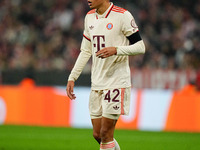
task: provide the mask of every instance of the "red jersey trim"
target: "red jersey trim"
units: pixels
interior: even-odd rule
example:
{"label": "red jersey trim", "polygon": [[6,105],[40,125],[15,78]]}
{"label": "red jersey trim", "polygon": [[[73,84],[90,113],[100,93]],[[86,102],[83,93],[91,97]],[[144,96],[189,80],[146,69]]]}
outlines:
{"label": "red jersey trim", "polygon": [[93,9],[91,10],[86,14],[91,14],[95,13],[95,9]]}
{"label": "red jersey trim", "polygon": [[121,91],[121,115],[124,115],[124,100],[125,88],[122,88]]}
{"label": "red jersey trim", "polygon": [[123,8],[116,6],[114,6],[112,10],[112,11],[122,13],[126,12],[127,10]]}
{"label": "red jersey trim", "polygon": [[91,39],[86,36],[83,34],[83,38],[84,37],[89,41],[91,42]]}
{"label": "red jersey trim", "polygon": [[114,6],[112,3],[112,6],[106,15],[105,18],[107,18]]}

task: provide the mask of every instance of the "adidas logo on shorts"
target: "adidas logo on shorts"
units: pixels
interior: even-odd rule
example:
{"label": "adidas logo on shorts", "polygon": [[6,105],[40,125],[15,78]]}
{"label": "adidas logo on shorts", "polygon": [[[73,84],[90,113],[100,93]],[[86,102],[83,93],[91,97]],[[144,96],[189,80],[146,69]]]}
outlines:
{"label": "adidas logo on shorts", "polygon": [[120,108],[117,106],[113,106],[114,109],[117,110]]}

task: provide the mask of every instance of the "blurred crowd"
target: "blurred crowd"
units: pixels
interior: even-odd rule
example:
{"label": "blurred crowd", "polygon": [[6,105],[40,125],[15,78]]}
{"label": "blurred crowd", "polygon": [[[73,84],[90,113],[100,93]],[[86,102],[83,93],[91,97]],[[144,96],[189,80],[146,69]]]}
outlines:
{"label": "blurred crowd", "polygon": [[[87,0],[50,0],[46,1],[40,0],[0,0],[0,70],[13,69],[23,69],[32,68],[39,71],[55,69],[62,70],[71,70],[75,62],[80,50],[79,50],[82,38],[83,28],[83,23],[85,15],[89,10],[87,3]],[[145,42],[146,46],[146,54],[143,56],[130,57],[130,66],[138,68],[188,69],[199,69],[200,63],[200,0],[166,0],[141,0],[137,1],[131,0],[119,0],[117,1],[113,1],[115,5],[123,7],[129,10],[133,15],[139,27],[141,35]],[[90,71],[90,62],[85,70]]]}

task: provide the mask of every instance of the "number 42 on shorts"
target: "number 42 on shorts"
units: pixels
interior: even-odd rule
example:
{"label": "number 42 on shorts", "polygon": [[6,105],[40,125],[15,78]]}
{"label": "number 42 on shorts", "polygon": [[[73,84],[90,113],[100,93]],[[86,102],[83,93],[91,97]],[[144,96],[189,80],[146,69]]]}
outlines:
{"label": "number 42 on shorts", "polygon": [[104,101],[105,100],[107,100],[109,102],[117,102],[121,101],[117,99],[120,94],[120,93],[119,89],[116,89],[112,90],[108,90],[108,91],[105,95]]}

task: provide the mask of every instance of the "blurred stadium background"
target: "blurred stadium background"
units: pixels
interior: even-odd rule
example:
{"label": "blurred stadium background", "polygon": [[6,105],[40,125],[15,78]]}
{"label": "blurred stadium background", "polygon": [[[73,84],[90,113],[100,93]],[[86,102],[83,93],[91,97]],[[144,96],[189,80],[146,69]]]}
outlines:
{"label": "blurred stadium background", "polygon": [[[89,94],[91,61],[86,65],[82,74],[76,83],[75,92],[77,96],[77,101],[71,101],[66,97],[65,90],[68,76],[77,58],[82,38],[84,16],[89,10],[86,0],[50,0],[46,1],[38,0],[0,0],[0,120],[0,150],[15,149],[98,149],[98,145],[93,141],[90,121],[87,107]],[[135,56],[130,57],[130,63],[132,75],[132,81],[133,85],[131,101],[131,111],[129,117],[121,117],[117,126],[116,136],[122,144],[122,149],[149,149],[162,149],[169,150],[176,149],[195,150],[200,149],[200,91],[200,0],[142,0],[138,1],[130,0],[116,0],[114,4],[128,9],[134,16],[146,45],[146,54],[143,56]],[[77,140],[84,144],[77,145]],[[85,146],[87,142],[88,147]]]}

